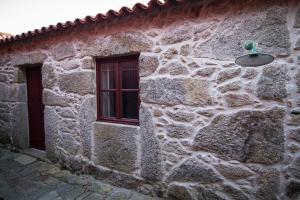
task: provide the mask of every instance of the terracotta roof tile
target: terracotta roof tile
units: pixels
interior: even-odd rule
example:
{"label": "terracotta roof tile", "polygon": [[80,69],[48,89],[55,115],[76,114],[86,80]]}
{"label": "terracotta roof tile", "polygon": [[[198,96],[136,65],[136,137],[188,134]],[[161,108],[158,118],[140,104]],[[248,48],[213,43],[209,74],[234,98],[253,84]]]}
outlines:
{"label": "terracotta roof tile", "polygon": [[182,2],[185,0],[166,0],[162,2],[158,0],[150,0],[147,6],[140,3],[136,3],[133,7],[132,9],[131,9],[127,7],[122,7],[119,11],[111,10],[110,10],[105,14],[98,13],[95,17],[91,16],[87,16],[83,19],[78,18],[73,21],[68,21],[64,23],[58,23],[55,25],[51,25],[47,27],[43,27],[39,29],[35,29],[34,31],[29,31],[26,33],[19,34],[15,36],[10,35],[10,37],[0,37],[0,44],[3,44],[28,38],[43,34],[49,32],[66,29],[70,27],[78,26],[93,22],[99,22],[114,18],[120,18],[127,15],[131,15],[134,14],[140,10],[150,12],[156,7],[159,7],[164,8],[169,6],[173,4]]}
{"label": "terracotta roof tile", "polygon": [[12,37],[13,35],[6,33],[0,32],[0,40],[2,40]]}

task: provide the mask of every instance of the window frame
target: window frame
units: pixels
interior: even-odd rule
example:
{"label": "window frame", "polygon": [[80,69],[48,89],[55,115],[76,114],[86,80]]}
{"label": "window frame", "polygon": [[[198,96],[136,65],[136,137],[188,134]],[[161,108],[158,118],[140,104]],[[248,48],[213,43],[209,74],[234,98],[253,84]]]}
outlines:
{"label": "window frame", "polygon": [[[97,121],[101,121],[106,122],[122,124],[139,125],[139,121],[140,97],[140,87],[139,64],[139,54],[134,54],[132,55],[126,55],[116,56],[101,58],[96,58],[96,79],[97,113]],[[122,97],[122,93],[125,91],[132,92],[136,92],[138,96],[138,119],[122,118],[123,106]],[[122,70],[120,66],[120,62],[124,62],[129,61],[135,63],[137,74],[137,80],[138,82],[137,89],[122,89]],[[115,77],[115,89],[101,89],[101,63],[114,63]],[[106,117],[101,115],[101,110],[102,106],[101,101],[101,94],[104,92],[108,92],[110,91],[114,91],[116,96],[115,98],[116,106],[115,104],[116,113],[116,117]]]}

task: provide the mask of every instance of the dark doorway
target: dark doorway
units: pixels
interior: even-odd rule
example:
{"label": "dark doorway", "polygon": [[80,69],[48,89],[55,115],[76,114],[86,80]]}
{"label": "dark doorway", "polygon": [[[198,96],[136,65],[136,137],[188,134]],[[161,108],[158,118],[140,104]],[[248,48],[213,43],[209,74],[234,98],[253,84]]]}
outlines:
{"label": "dark doorway", "polygon": [[30,67],[26,68],[27,87],[28,105],[29,128],[29,137],[30,147],[33,148],[41,150],[45,150],[45,144],[44,121],[44,106],[42,102],[42,85],[41,66],[36,66],[38,67]]}

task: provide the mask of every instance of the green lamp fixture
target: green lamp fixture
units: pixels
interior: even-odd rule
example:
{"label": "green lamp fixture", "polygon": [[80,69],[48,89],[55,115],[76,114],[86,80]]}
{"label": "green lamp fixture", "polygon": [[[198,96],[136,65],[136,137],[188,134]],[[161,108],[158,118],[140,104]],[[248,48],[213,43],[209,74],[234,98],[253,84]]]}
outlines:
{"label": "green lamp fixture", "polygon": [[254,67],[264,65],[271,63],[274,59],[275,58],[271,55],[257,52],[257,45],[255,42],[251,41],[247,41],[245,44],[245,49],[252,52],[249,54],[248,54],[238,57],[235,61],[235,63],[241,66],[246,67]]}

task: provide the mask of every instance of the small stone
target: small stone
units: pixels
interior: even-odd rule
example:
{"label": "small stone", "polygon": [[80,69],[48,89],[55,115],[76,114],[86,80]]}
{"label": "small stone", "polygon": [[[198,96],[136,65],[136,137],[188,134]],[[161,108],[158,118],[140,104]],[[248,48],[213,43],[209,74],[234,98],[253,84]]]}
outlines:
{"label": "small stone", "polygon": [[218,75],[217,78],[217,83],[221,83],[230,79],[237,77],[241,72],[241,68],[232,68],[234,69],[229,69],[221,71]]}
{"label": "small stone", "polygon": [[158,134],[157,137],[158,139],[164,141],[165,136],[162,134],[163,135]]}
{"label": "small stone", "polygon": [[9,80],[7,75],[1,74],[0,75],[0,82],[8,82],[8,80]]}
{"label": "small stone", "polygon": [[225,194],[229,196],[234,200],[250,200],[249,196],[248,198],[247,196],[244,192],[236,187],[229,184],[224,184],[223,186],[223,190]]}
{"label": "small stone", "polygon": [[228,199],[221,194],[213,188],[211,189],[210,190],[209,186],[205,186],[200,184],[199,185],[192,187],[197,191],[196,195],[197,193],[197,200],[199,199],[200,200],[204,199],[211,200],[223,200]]}
{"label": "small stone", "polygon": [[259,80],[257,84],[257,88],[256,93],[257,91],[257,96],[263,99],[280,100],[287,97],[287,95],[286,82],[288,78],[287,72],[288,68],[284,65],[282,66],[267,66],[263,69],[263,73]]}
{"label": "small stone", "polygon": [[296,105],[299,106],[300,106],[300,99],[296,99]]}
{"label": "small stone", "polygon": [[229,93],[231,94],[226,94],[225,93],[224,98],[226,102],[228,107],[238,107],[246,105],[249,105],[254,103],[253,99],[248,95],[246,94],[237,94]]}
{"label": "small stone", "polygon": [[167,134],[169,137],[181,139],[184,138],[186,138],[192,135],[193,131],[193,127],[192,126],[188,126],[179,124],[171,124],[167,126]]}
{"label": "small stone", "polygon": [[168,197],[174,198],[180,200],[194,200],[192,193],[191,195],[189,190],[186,186],[175,184],[177,183],[172,183],[169,187],[167,195],[168,195]]}
{"label": "small stone", "polygon": [[289,144],[287,148],[288,148],[288,149],[291,153],[295,153],[299,151],[300,149],[300,147],[297,145],[293,143],[291,144]]}
{"label": "small stone", "polygon": [[194,120],[195,119],[195,115],[194,113],[182,112],[183,111],[175,112],[167,111],[166,113],[168,117],[169,117],[175,121],[186,122],[190,122]]}
{"label": "small stone", "polygon": [[159,118],[158,121],[159,122],[163,124],[168,124],[169,123],[166,119],[162,118]]}
{"label": "small stone", "polygon": [[181,46],[180,51],[180,55],[184,56],[188,56],[191,51],[191,48],[189,44],[184,44],[186,45]]}
{"label": "small stone", "polygon": [[212,110],[201,110],[197,111],[197,113],[206,117],[210,117],[214,116],[214,111]]}
{"label": "small stone", "polygon": [[169,71],[167,67],[160,67],[159,72],[157,73],[161,74],[165,74],[169,73]]}
{"label": "small stone", "polygon": [[174,62],[170,63],[166,66],[170,74],[170,75],[174,76],[179,75],[185,75],[189,73],[187,68],[184,65],[177,61],[178,62]]}
{"label": "small stone", "polygon": [[287,124],[293,126],[299,126],[300,124],[300,111],[296,110],[295,110],[291,112],[288,119]]}
{"label": "small stone", "polygon": [[252,84],[252,82],[249,82],[244,84],[244,89],[246,92],[252,94],[250,93],[254,93],[255,85]]}
{"label": "small stone", "polygon": [[227,68],[235,66],[235,63],[228,63],[221,65],[225,68]]}
{"label": "small stone", "polygon": [[206,61],[205,64],[210,66],[214,66],[218,64],[217,63],[209,61]]}
{"label": "small stone", "polygon": [[298,156],[300,155],[296,156],[288,168],[288,170],[293,177],[299,179],[300,179],[300,156]]}
{"label": "small stone", "polygon": [[218,164],[215,164],[214,166],[223,176],[232,180],[242,179],[246,178],[255,174],[255,173],[251,171],[251,170],[247,168],[242,166],[243,165],[239,165],[227,164],[222,163]]}
{"label": "small stone", "polygon": [[178,164],[176,163],[180,162],[180,160],[184,158],[184,156],[180,156],[177,154],[172,153],[168,152],[165,152],[163,153],[166,161],[173,164]]}
{"label": "small stone", "polygon": [[154,38],[155,37],[159,35],[155,32],[153,31],[152,31],[151,31],[147,33],[147,35]]}
{"label": "small stone", "polygon": [[191,142],[187,140],[181,140],[180,142],[184,147],[189,148],[191,147]]}
{"label": "small stone", "polygon": [[87,56],[83,58],[82,61],[81,68],[84,69],[95,69],[95,64],[93,58],[89,56]]}
{"label": "small stone", "polygon": [[277,196],[279,192],[280,180],[280,172],[275,168],[271,168],[263,169],[254,167],[251,169],[257,173],[256,179],[258,183],[257,190],[255,193],[255,195],[256,199],[260,200],[271,199],[277,199]]}
{"label": "small stone", "polygon": [[155,53],[159,53],[163,50],[162,49],[158,47],[154,49],[153,52]]}
{"label": "small stone", "polygon": [[155,72],[155,71],[158,67],[159,63],[158,58],[155,56],[149,56],[141,55],[139,58],[139,72],[141,77],[148,76]]}
{"label": "small stone", "polygon": [[191,154],[184,149],[184,148],[179,142],[175,141],[169,141],[171,142],[166,142],[162,147],[163,150],[170,153],[174,153],[178,155],[187,155]]}
{"label": "small stone", "polygon": [[11,60],[12,56],[6,53],[2,53],[4,54],[1,54],[0,62],[0,66],[3,67],[7,65]]}
{"label": "small stone", "polygon": [[213,99],[210,93],[209,87],[209,83],[207,81],[199,79],[187,78],[189,79],[183,79],[184,81],[185,95],[185,99],[184,104],[187,105],[195,106],[198,105],[210,105],[213,103]]}
{"label": "small stone", "polygon": [[175,48],[171,48],[169,49],[162,53],[162,54],[160,58],[161,59],[167,59],[169,60],[174,58],[178,56],[178,52]]}
{"label": "small stone", "polygon": [[222,180],[221,179],[216,173],[212,167],[208,165],[203,162],[199,161],[194,158],[190,158],[185,161],[178,166],[173,169],[170,173],[166,180],[168,182],[176,181],[181,182],[197,182],[206,184],[211,183],[219,182]]}
{"label": "small stone", "polygon": [[300,143],[300,128],[298,129],[294,129],[289,131],[288,137]]}
{"label": "small stone", "polygon": [[241,89],[241,87],[242,83],[240,81],[237,81],[233,82],[220,86],[217,88],[221,93],[225,93],[229,91],[236,91]]}
{"label": "small stone", "polygon": [[208,77],[212,75],[216,70],[216,68],[214,67],[205,67],[207,68],[203,68],[196,71],[193,75],[193,76],[197,76]]}
{"label": "small stone", "polygon": [[14,160],[19,163],[23,165],[27,165],[32,163],[36,161],[37,159],[30,156],[25,155],[21,155],[17,157],[14,159]]}
{"label": "small stone", "polygon": [[252,68],[248,68],[242,77],[243,78],[250,79],[254,79],[257,75],[258,74],[257,70]]}
{"label": "small stone", "polygon": [[163,45],[169,44],[173,44],[177,43],[191,39],[192,35],[191,33],[191,29],[192,29],[190,25],[186,24],[179,26],[177,25],[172,27],[168,30],[162,35],[161,40],[160,40]]}
{"label": "small stone", "polygon": [[156,109],[153,111],[153,115],[156,117],[160,117],[163,116],[163,112],[160,110]]}
{"label": "small stone", "polygon": [[196,62],[192,62],[187,64],[190,68],[195,69],[200,67]]}

